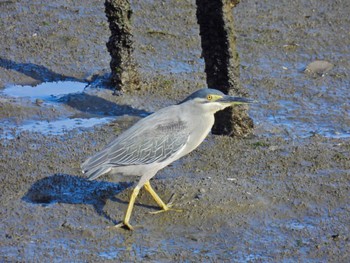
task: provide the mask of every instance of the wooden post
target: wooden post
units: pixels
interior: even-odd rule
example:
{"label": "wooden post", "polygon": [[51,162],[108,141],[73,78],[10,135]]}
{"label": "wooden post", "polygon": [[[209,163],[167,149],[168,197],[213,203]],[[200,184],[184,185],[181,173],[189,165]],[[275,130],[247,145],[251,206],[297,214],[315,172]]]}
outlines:
{"label": "wooden post", "polygon": [[111,80],[116,89],[120,91],[124,91],[132,88],[133,84],[137,84],[139,80],[135,61],[133,57],[133,46],[131,18],[132,11],[130,5],[129,0],[105,0],[105,12],[108,19],[111,35],[107,44],[107,48],[111,56],[110,69],[111,67]]}
{"label": "wooden post", "polygon": [[[240,68],[239,57],[236,48],[236,38],[234,28],[234,22],[232,8],[238,4],[239,0],[196,0],[197,8],[197,19],[200,27],[200,31],[202,50],[202,54],[205,60],[205,70],[207,77],[207,81],[208,87],[220,90],[226,94],[241,96],[247,96],[247,92],[244,91],[239,80],[239,66]],[[217,113],[215,117],[216,120],[212,132],[216,134],[244,137],[250,134],[253,128],[253,120],[248,116],[246,108],[237,106]]]}

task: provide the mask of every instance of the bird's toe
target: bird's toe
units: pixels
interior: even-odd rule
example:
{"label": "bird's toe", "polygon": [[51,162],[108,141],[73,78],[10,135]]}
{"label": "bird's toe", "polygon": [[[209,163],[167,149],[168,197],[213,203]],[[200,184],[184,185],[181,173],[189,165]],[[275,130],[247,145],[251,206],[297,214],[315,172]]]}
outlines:
{"label": "bird's toe", "polygon": [[122,228],[133,231],[134,229],[129,222],[122,222],[112,227],[108,227],[110,228],[114,228],[112,229],[118,228]]}

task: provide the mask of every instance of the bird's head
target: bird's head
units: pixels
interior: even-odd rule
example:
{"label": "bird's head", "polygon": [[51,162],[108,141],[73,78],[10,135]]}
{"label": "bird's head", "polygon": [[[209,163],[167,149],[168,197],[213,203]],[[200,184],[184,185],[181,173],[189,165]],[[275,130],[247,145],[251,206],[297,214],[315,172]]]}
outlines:
{"label": "bird's head", "polygon": [[205,88],[206,89],[201,89],[193,93],[179,104],[190,102],[195,104],[207,111],[212,112],[216,112],[224,109],[231,106],[239,104],[246,104],[253,103],[254,100],[246,98],[226,95],[220,91],[215,89],[211,89]]}

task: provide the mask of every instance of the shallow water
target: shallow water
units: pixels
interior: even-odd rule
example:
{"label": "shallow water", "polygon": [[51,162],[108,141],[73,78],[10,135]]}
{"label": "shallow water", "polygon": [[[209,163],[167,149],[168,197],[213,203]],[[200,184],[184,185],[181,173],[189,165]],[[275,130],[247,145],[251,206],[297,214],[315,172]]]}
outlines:
{"label": "shallow water", "polygon": [[[72,116],[68,116],[62,117],[56,120],[25,120],[18,124],[14,124],[9,121],[3,121],[2,130],[2,134],[0,134],[0,138],[12,139],[19,135],[23,131],[39,133],[46,135],[61,135],[79,127],[79,129],[91,128],[97,125],[106,124],[116,119],[113,117],[90,117],[86,116],[84,118]],[[15,98],[28,99],[34,103],[46,104],[44,106],[53,106],[56,111],[60,111],[64,105],[61,101],[62,97],[72,94],[82,93],[86,87],[88,83],[72,81],[58,81],[56,82],[44,82],[35,86],[12,85],[5,88],[1,93],[10,98]],[[16,127],[16,133],[12,132]]]}
{"label": "shallow water", "polygon": [[73,81],[58,81],[56,82],[44,82],[34,86],[24,85],[26,86],[20,85],[14,85],[8,86],[1,92],[6,96],[18,98],[19,97],[25,98],[29,98],[33,100],[39,99],[47,101],[57,101],[61,97],[66,94],[79,93],[83,92],[88,83]]}
{"label": "shallow water", "polygon": [[58,120],[48,121],[38,121],[30,120],[26,121],[22,124],[15,126],[11,124],[7,125],[4,123],[6,128],[2,128],[2,134],[0,134],[0,138],[9,139],[13,139],[19,135],[20,133],[25,131],[28,132],[40,133],[44,135],[62,135],[74,129],[84,130],[88,128],[91,128],[97,125],[101,125],[106,124],[116,119],[117,118],[111,117],[104,117],[98,118],[94,117],[92,118],[72,118],[66,118]]}

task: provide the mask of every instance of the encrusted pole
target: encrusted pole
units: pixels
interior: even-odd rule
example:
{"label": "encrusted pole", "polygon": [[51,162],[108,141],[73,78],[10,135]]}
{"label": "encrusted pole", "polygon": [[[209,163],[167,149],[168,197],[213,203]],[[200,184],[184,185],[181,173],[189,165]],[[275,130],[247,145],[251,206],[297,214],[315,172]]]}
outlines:
{"label": "encrusted pole", "polygon": [[[239,57],[236,48],[236,38],[234,28],[234,22],[232,8],[238,4],[240,0],[196,0],[197,8],[197,19],[200,27],[200,31],[202,50],[202,54],[205,60],[205,70],[207,77],[207,81],[208,87],[219,89],[226,94],[241,96],[247,96],[247,92],[244,91],[239,80]],[[237,106],[232,108],[228,108],[223,111],[216,113],[215,118],[216,120],[212,132],[215,134],[243,137],[251,134],[253,127],[253,121],[248,115],[246,108]]]}
{"label": "encrusted pole", "polygon": [[116,90],[123,91],[129,90],[133,88],[133,84],[138,84],[138,76],[135,61],[133,57],[133,46],[131,18],[132,11],[129,0],[105,0],[105,12],[108,19],[111,35],[107,44],[107,48],[111,56],[110,69],[111,67],[111,80]]}

